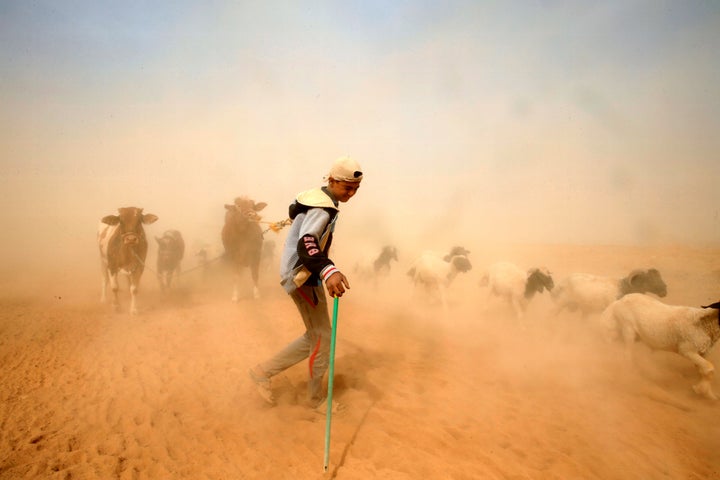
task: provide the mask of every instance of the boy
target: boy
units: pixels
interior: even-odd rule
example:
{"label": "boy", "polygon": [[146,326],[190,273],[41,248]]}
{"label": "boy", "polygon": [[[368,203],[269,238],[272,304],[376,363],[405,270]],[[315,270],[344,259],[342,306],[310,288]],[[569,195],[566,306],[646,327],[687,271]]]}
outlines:
{"label": "boy", "polygon": [[305,359],[309,358],[309,369],[308,396],[312,408],[323,407],[325,398],[323,387],[323,377],[329,366],[331,327],[323,281],[328,295],[341,297],[350,286],[347,279],[328,257],[335,224],[339,212],[338,205],[350,200],[358,190],[363,177],[362,169],[356,161],[348,157],[341,157],[334,162],[327,177],[327,185],[300,193],[289,208],[289,216],[293,222],[287,237],[281,259],[281,283],[296,304],[305,326],[305,333],[267,360],[250,369],[249,373],[263,399],[273,405],[275,401],[270,385],[270,378]]}

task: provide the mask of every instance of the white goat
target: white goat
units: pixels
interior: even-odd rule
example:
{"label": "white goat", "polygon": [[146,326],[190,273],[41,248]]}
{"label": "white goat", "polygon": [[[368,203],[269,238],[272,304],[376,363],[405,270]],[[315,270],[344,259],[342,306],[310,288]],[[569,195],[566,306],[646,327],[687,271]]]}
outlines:
{"label": "white goat", "polygon": [[719,314],[720,302],[700,308],[685,306],[667,305],[650,296],[634,293],[613,302],[603,313],[603,322],[618,336],[624,341],[628,354],[632,355],[631,346],[638,338],[652,349],[675,352],[685,357],[695,364],[700,375],[700,381],[692,387],[695,392],[713,400],[717,399],[712,390],[711,381],[714,370],[713,364],[704,358],[720,336],[720,318]]}
{"label": "white goat", "polygon": [[536,293],[542,293],[546,288],[549,292],[555,286],[550,272],[544,268],[532,268],[526,271],[511,262],[499,262],[488,267],[480,282],[480,286],[488,286],[488,300],[494,295],[504,299],[513,307],[517,318],[522,318],[529,302]]}
{"label": "white goat", "polygon": [[416,286],[422,285],[429,291],[437,291],[440,297],[443,307],[447,307],[446,294],[446,289],[452,282],[458,273],[470,271],[472,267],[470,262],[465,255],[454,255],[446,262],[441,256],[434,252],[423,252],[413,263],[407,273],[412,279]]}
{"label": "white goat", "polygon": [[653,268],[647,270],[633,270],[625,277],[621,278],[605,277],[582,273],[575,273],[562,280],[551,294],[556,306],[556,315],[564,309],[571,311],[580,310],[583,315],[602,312],[613,301],[630,293],[653,293],[663,298],[667,293],[667,287],[658,270]]}

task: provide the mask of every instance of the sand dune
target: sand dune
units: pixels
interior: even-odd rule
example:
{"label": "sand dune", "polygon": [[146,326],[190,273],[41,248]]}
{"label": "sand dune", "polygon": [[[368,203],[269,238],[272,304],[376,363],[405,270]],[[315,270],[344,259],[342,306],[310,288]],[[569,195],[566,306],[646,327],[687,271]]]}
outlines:
{"label": "sand dune", "polygon": [[[237,304],[230,303],[231,288],[220,266],[206,278],[196,271],[181,278],[174,291],[162,296],[153,275],[146,273],[140,300],[141,315],[131,316],[99,303],[99,279],[94,265],[71,271],[21,275],[5,270],[1,276],[0,351],[0,479],[39,478],[78,479],[369,479],[451,478],[456,479],[616,479],[639,478],[700,479],[720,478],[718,404],[698,397],[691,389],[697,375],[692,364],[675,354],[650,351],[639,344],[636,361],[629,366],[618,345],[608,344],[599,335],[592,320],[565,314],[553,318],[548,295],[534,299],[524,320],[515,320],[509,307],[486,297],[478,282],[483,265],[500,257],[527,266],[543,262],[558,278],[575,270],[619,275],[636,266],[659,267],[668,285],[667,303],[694,305],[720,299],[720,250],[682,247],[529,246],[471,250],[475,269],[455,280],[447,312],[426,296],[413,292],[403,271],[407,255],[379,283],[358,279],[340,303],[334,396],[347,408],[333,417],[329,472],[323,473],[325,418],[303,406],[307,364],[300,364],[272,380],[279,405],[266,406],[253,389],[245,370],[301,333],[300,320],[272,273],[265,273],[260,301],[248,295]],[[720,366],[720,347],[707,358]],[[720,393],[717,376],[712,387]]]}

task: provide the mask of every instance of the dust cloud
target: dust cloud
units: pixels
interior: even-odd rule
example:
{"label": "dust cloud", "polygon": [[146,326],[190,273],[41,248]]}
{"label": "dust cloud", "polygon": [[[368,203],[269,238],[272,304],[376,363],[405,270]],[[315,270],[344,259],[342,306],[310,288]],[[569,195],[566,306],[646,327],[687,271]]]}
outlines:
{"label": "dust cloud", "polygon": [[[231,302],[232,274],[220,259],[224,205],[243,195],[267,203],[262,222],[283,221],[297,192],[320,186],[334,158],[349,154],[362,164],[365,176],[358,194],[341,209],[331,256],[353,286],[340,302],[335,394],[347,409],[333,421],[331,478],[530,478],[535,479],[720,478],[718,406],[691,391],[698,374],[693,365],[673,352],[653,352],[639,343],[632,358],[606,339],[597,317],[556,312],[548,292],[533,298],[523,319],[479,284],[485,267],[499,260],[550,270],[556,283],[575,271],[620,278],[635,268],[658,268],[669,287],[666,303],[697,306],[717,301],[720,290],[720,173],[718,129],[717,7],[710,3],[676,7],[639,1],[567,7],[551,2],[500,5],[461,1],[447,3],[343,6],[297,6],[267,2],[216,2],[210,7],[154,2],[141,8],[88,4],[67,9],[41,2],[3,6],[1,31],[0,190],[2,196],[0,256],[0,478],[319,478],[322,465],[324,421],[303,404],[308,375],[304,361],[272,380],[279,405],[267,407],[254,390],[246,370],[303,333],[296,310],[279,285],[278,260],[287,230],[265,233],[278,253],[261,268],[261,299],[253,300],[248,276],[243,279],[239,303]],[[119,312],[100,302],[100,265],[96,235],[99,219],[131,205],[160,218],[145,228],[150,247],[138,298],[140,315],[128,315],[128,284],[121,282]],[[416,289],[406,272],[421,251],[446,252],[455,245],[467,248],[473,268],[452,281],[445,309],[434,293]],[[154,273],[157,251],[153,236],[179,229],[187,245],[183,271],[170,292],[161,292]],[[383,277],[362,272],[386,244],[397,247],[398,259]],[[196,253],[205,248],[212,263],[204,269]],[[706,358],[718,366],[717,346]]]}
{"label": "dust cloud", "polygon": [[[509,305],[489,295],[478,283],[484,267],[500,258],[528,267],[545,264],[558,280],[574,270],[621,276],[631,267],[658,267],[668,284],[668,303],[696,304],[716,300],[720,271],[718,248],[674,246],[625,246],[476,243],[455,236],[403,240],[384,231],[360,241],[352,228],[353,210],[347,204],[332,255],[351,280],[352,289],[340,299],[333,397],[345,407],[333,417],[330,470],[335,478],[583,478],[594,479],[655,478],[714,478],[720,470],[714,451],[720,447],[716,405],[691,391],[698,375],[691,363],[672,352],[652,352],[639,343],[631,360],[618,345],[607,341],[597,317],[555,313],[547,292],[533,298],[523,319],[516,318]],[[242,277],[240,302],[231,303],[232,275],[219,261],[196,271],[189,256],[171,291],[162,293],[150,269],[142,277],[138,316],[129,315],[127,284],[121,283],[119,312],[99,302],[99,271],[93,254],[65,268],[3,269],[0,360],[3,379],[0,394],[3,403],[0,478],[43,478],[56,473],[69,478],[219,478],[317,478],[323,462],[325,419],[306,407],[307,368],[305,361],[272,379],[277,405],[269,408],[255,391],[245,371],[303,333],[296,310],[278,283],[276,260],[262,266],[260,299],[252,299],[250,276]],[[433,292],[415,288],[405,273],[415,254],[430,245],[440,252],[457,243],[469,248],[473,270],[457,276],[449,288],[447,309]],[[383,276],[368,275],[355,267],[378,252],[374,247],[393,241],[400,257]],[[707,358],[717,365],[720,359],[716,348]],[[282,242],[283,231],[270,237]],[[149,236],[162,229],[150,225]]]}

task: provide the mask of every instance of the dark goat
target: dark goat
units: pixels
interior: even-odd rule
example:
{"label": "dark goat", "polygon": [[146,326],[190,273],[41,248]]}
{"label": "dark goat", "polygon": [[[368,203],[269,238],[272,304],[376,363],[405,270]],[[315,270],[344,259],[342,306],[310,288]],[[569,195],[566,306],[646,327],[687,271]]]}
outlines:
{"label": "dark goat", "polygon": [[182,236],[180,232],[176,230],[169,230],[164,233],[162,237],[155,237],[158,244],[157,265],[157,274],[158,280],[163,291],[171,287],[172,279],[173,275],[179,274],[181,266],[181,262],[184,256],[185,248],[185,244]]}
{"label": "dark goat", "polygon": [[374,260],[373,265],[373,269],[375,274],[385,271],[390,271],[390,264],[391,260],[395,260],[397,262],[398,260],[396,247],[392,246],[385,246],[382,250],[378,257]]}

